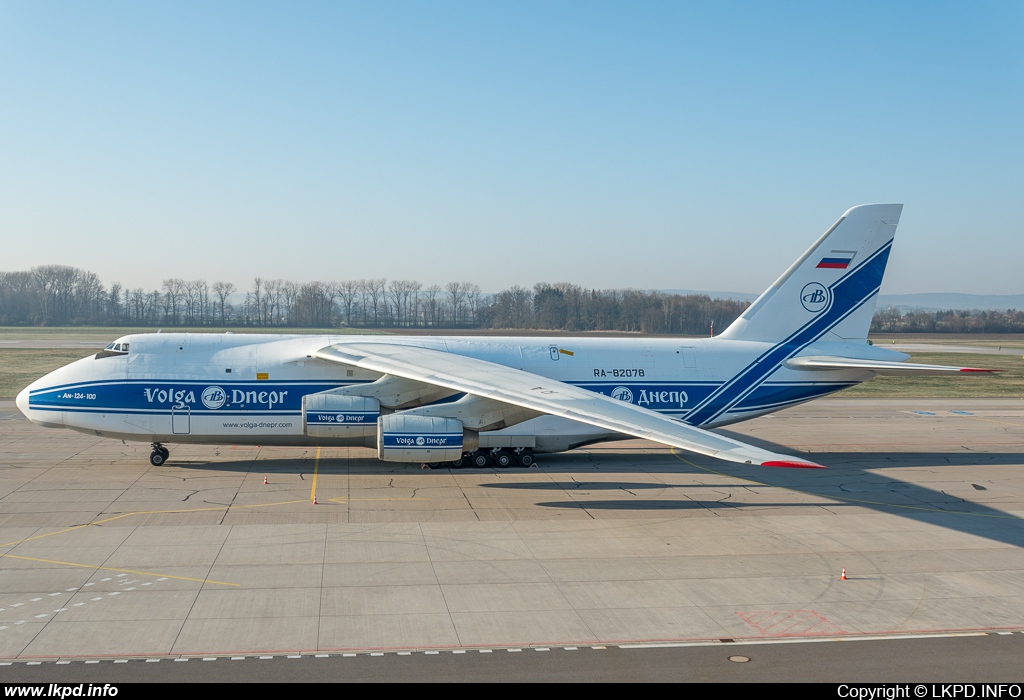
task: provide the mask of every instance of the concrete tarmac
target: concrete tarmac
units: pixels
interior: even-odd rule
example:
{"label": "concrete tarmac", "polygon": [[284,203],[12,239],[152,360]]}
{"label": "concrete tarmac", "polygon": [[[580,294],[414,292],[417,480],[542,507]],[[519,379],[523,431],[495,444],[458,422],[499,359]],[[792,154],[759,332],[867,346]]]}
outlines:
{"label": "concrete tarmac", "polygon": [[5,660],[67,660],[488,649],[841,638],[1024,630],[1024,406],[1020,399],[922,400],[828,399],[734,426],[733,435],[830,466],[827,471],[744,467],[629,440],[540,458],[537,468],[436,470],[377,462],[366,449],[301,449],[170,445],[170,461],[159,468],[148,464],[148,447],[30,425],[9,402],[0,402],[0,653]]}

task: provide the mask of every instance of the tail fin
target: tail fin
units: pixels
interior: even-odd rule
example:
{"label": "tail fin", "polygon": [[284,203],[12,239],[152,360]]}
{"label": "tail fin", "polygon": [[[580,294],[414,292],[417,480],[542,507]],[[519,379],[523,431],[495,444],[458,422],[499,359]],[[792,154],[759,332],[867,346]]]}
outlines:
{"label": "tail fin", "polygon": [[798,341],[802,343],[810,339],[843,340],[866,339],[892,242],[902,209],[902,204],[869,204],[851,208],[827,231],[727,329],[719,337],[732,339],[777,342]]}

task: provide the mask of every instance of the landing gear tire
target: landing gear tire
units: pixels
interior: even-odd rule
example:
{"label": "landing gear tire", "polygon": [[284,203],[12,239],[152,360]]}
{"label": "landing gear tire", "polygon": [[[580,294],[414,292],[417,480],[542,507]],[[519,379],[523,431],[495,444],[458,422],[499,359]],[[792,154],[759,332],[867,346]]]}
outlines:
{"label": "landing gear tire", "polygon": [[495,465],[500,468],[510,468],[515,461],[515,458],[513,454],[506,450],[499,450],[494,456],[493,458]]}
{"label": "landing gear tire", "polygon": [[471,456],[471,461],[474,467],[484,468],[490,465],[490,457],[488,453],[483,451],[476,451]]}
{"label": "landing gear tire", "polygon": [[525,467],[532,467],[535,463],[535,459],[531,450],[525,449],[517,455],[517,460],[520,466]]}
{"label": "landing gear tire", "polygon": [[461,457],[448,463],[451,468],[460,468],[465,465],[466,461],[464,457]]}
{"label": "landing gear tire", "polygon": [[151,454],[149,459],[151,464],[158,467],[164,464],[169,454],[162,450],[154,450]]}

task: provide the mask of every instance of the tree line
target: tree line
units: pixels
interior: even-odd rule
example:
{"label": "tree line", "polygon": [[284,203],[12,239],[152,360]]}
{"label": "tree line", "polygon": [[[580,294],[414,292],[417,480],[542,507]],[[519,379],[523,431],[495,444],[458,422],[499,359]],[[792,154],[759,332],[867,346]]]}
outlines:
{"label": "tree line", "polygon": [[[239,290],[234,283],[174,278],[163,280],[160,289],[127,288],[116,282],[106,287],[95,273],[69,266],[49,265],[18,272],[0,272],[0,325],[123,325],[161,327],[245,326],[275,328],[319,328],[534,329],[576,331],[621,331],[654,334],[702,335],[723,330],[749,305],[745,302],[639,290],[595,290],[568,283],[539,283],[530,288],[516,286],[485,296],[477,284],[462,282],[425,286],[416,281],[377,279],[298,283],[280,279],[253,278],[247,290]],[[909,311],[886,309],[875,313],[872,332],[1024,332],[1024,311]]]}
{"label": "tree line", "polygon": [[531,289],[517,286],[486,296],[475,283],[459,282],[427,286],[412,280],[370,279],[300,283],[279,279],[254,278],[247,290],[239,290],[234,283],[172,278],[163,280],[160,289],[127,288],[116,282],[106,288],[95,273],[69,266],[49,265],[18,272],[0,272],[0,325],[123,325],[163,327],[244,326],[279,328],[291,327],[544,329],[572,331],[599,330],[702,335],[709,332],[712,322],[720,332],[745,309],[748,303],[709,298],[705,295],[673,295],[643,290],[595,290],[568,283],[539,283]]}
{"label": "tree line", "polygon": [[1024,312],[1012,309],[1003,311],[962,310],[926,311],[909,311],[905,313],[895,308],[891,308],[875,312],[871,328],[871,332],[938,333],[1017,333],[1024,332]]}

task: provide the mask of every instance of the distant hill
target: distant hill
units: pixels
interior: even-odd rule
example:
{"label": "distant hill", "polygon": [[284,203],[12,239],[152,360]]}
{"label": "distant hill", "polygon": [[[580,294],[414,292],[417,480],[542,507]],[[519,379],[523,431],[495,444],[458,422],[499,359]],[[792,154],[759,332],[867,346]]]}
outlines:
{"label": "distant hill", "polygon": [[920,293],[922,294],[883,295],[879,297],[877,308],[882,309],[895,307],[902,311],[917,310],[934,311],[955,309],[966,310],[1005,311],[1009,309],[1024,310],[1024,294],[1008,295],[984,295],[949,293]]}
{"label": "distant hill", "polygon": [[[1024,294],[1008,295],[983,295],[952,293],[918,293],[920,294],[880,295],[876,309],[897,308],[903,312],[914,310],[936,311],[953,309],[968,310],[1005,311],[1009,309],[1024,310]],[[705,294],[711,297],[741,301],[753,301],[759,295],[746,293],[723,291],[705,291],[682,289],[657,290],[667,294]]]}

